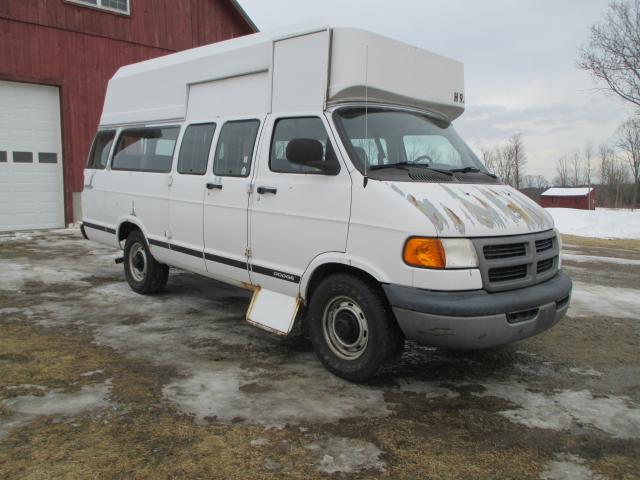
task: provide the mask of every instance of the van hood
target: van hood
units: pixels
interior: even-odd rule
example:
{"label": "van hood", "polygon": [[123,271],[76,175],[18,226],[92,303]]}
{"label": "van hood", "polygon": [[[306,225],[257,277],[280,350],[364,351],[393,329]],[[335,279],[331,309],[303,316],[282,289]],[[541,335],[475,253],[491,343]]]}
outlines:
{"label": "van hood", "polygon": [[446,184],[395,182],[384,182],[397,194],[402,196],[432,224],[438,236],[447,237],[476,237],[499,236],[525,234],[548,230],[554,227],[552,217],[535,202],[511,187],[504,185]]}

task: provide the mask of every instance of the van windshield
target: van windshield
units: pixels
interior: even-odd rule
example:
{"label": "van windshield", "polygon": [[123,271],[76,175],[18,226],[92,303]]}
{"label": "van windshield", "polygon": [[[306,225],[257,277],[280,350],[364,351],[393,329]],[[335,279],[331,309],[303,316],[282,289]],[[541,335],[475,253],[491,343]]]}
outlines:
{"label": "van windshield", "polygon": [[411,166],[429,167],[432,169],[459,172],[477,172],[488,173],[486,168],[459,136],[451,125],[419,113],[382,108],[368,108],[365,115],[365,107],[346,107],[335,112],[334,117],[344,141],[350,150],[351,159],[358,170],[364,171],[365,161],[369,170],[404,168]]}

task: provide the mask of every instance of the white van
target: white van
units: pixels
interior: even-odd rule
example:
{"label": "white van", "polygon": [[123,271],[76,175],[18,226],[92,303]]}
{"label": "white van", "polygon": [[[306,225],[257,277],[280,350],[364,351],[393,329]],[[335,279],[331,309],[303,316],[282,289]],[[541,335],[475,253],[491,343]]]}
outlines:
{"label": "white van", "polygon": [[321,362],[336,375],[355,381],[365,381],[401,352],[405,338],[429,345],[461,349],[484,348],[519,340],[544,331],[560,320],[568,309],[572,283],[560,269],[560,239],[548,214],[531,200],[495,179],[450,125],[464,110],[463,68],[461,63],[384,37],[354,29],[319,27],[252,35],[124,67],[110,80],[103,113],[84,176],[82,232],[90,239],[124,249],[124,272],[133,291],[150,295],[164,289],[170,265],[254,291],[247,315],[248,322],[283,336],[306,328]]}

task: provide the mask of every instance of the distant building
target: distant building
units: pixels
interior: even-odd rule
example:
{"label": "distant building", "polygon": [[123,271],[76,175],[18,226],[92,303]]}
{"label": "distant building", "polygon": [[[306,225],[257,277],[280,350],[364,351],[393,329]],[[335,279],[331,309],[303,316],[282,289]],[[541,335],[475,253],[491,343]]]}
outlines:
{"label": "distant building", "polygon": [[590,210],[595,210],[596,204],[596,192],[594,188],[585,187],[563,188],[558,188],[554,187],[547,190],[541,194],[540,205],[546,208],[568,208]]}
{"label": "distant building", "polygon": [[252,33],[258,30],[235,0],[0,0],[0,231],[61,227],[80,216],[80,193],[83,188],[83,172],[89,148],[100,117],[108,81],[120,66]]}

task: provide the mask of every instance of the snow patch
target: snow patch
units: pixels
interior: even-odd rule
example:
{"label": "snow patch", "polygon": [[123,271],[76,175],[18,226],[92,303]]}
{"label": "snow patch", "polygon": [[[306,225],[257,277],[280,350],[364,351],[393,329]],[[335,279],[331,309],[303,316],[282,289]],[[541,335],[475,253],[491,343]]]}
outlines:
{"label": "snow patch", "polygon": [[586,465],[584,459],[574,454],[556,454],[556,460],[551,461],[540,475],[540,479],[545,480],[606,480],[603,476],[595,473]]}
{"label": "snow patch", "polygon": [[451,398],[455,398],[459,396],[458,393],[447,388],[439,386],[436,382],[431,382],[413,381],[402,379],[397,381],[400,391],[414,393],[424,395],[426,399],[438,398],[440,397]]}
{"label": "snow patch", "polygon": [[640,266],[640,260],[632,259],[628,259],[612,257],[607,257],[587,255],[576,254],[564,252],[562,254],[562,260],[582,263],[586,262],[593,263],[608,263],[612,264],[625,265]]}
{"label": "snow patch", "polygon": [[609,287],[596,284],[574,281],[570,308],[567,314],[572,317],[586,317],[599,316],[619,318],[626,318],[634,320],[638,320],[638,313],[640,310],[640,290],[618,287]]}
{"label": "snow patch", "polygon": [[72,393],[65,393],[54,390],[42,396],[27,395],[10,398],[1,402],[0,405],[10,412],[9,416],[0,417],[0,438],[7,434],[9,430],[15,427],[27,424],[37,416],[53,416],[70,417],[84,412],[109,406],[108,394],[111,388],[111,379],[102,384],[85,386],[80,391]]}
{"label": "snow patch", "polygon": [[18,241],[28,241],[33,239],[31,232],[13,232],[8,234],[0,234],[0,243]]}
{"label": "snow patch", "polygon": [[288,424],[298,424],[304,422],[333,422],[343,418],[366,417],[383,417],[391,414],[382,391],[350,383],[335,377],[322,368],[311,354],[303,354],[284,365],[269,367],[274,376],[270,378],[269,372],[254,368],[246,370],[232,364],[218,365],[219,371],[201,371],[187,378],[176,381],[165,386],[163,392],[165,399],[175,403],[181,411],[193,415],[200,421],[214,417],[223,422],[254,424],[275,428],[283,428]]}
{"label": "snow patch", "polygon": [[330,474],[337,473],[352,473],[364,470],[376,470],[382,473],[385,469],[385,464],[380,458],[382,451],[372,443],[363,440],[341,437],[331,437],[309,444],[306,448],[312,452],[316,459],[316,466],[319,471]]}
{"label": "snow patch", "polygon": [[578,375],[585,376],[598,377],[602,377],[603,373],[593,369],[589,368],[579,368],[575,367],[577,368],[570,368],[569,371]]}
{"label": "snow patch", "polygon": [[609,434],[614,437],[623,439],[640,438],[640,408],[626,397],[606,396],[595,398],[588,390],[576,391],[563,390],[550,395],[528,391],[522,384],[489,383],[483,385],[486,390],[481,393],[473,394],[481,397],[490,396],[501,398],[519,406],[519,408],[500,412],[500,414],[512,421],[533,428],[539,428],[555,430],[567,430],[575,423],[592,426]]}
{"label": "snow patch", "polygon": [[563,208],[547,208],[546,210],[553,218],[556,228],[563,234],[609,239],[617,238],[628,239],[640,239],[640,211],[616,210],[582,210]]}

